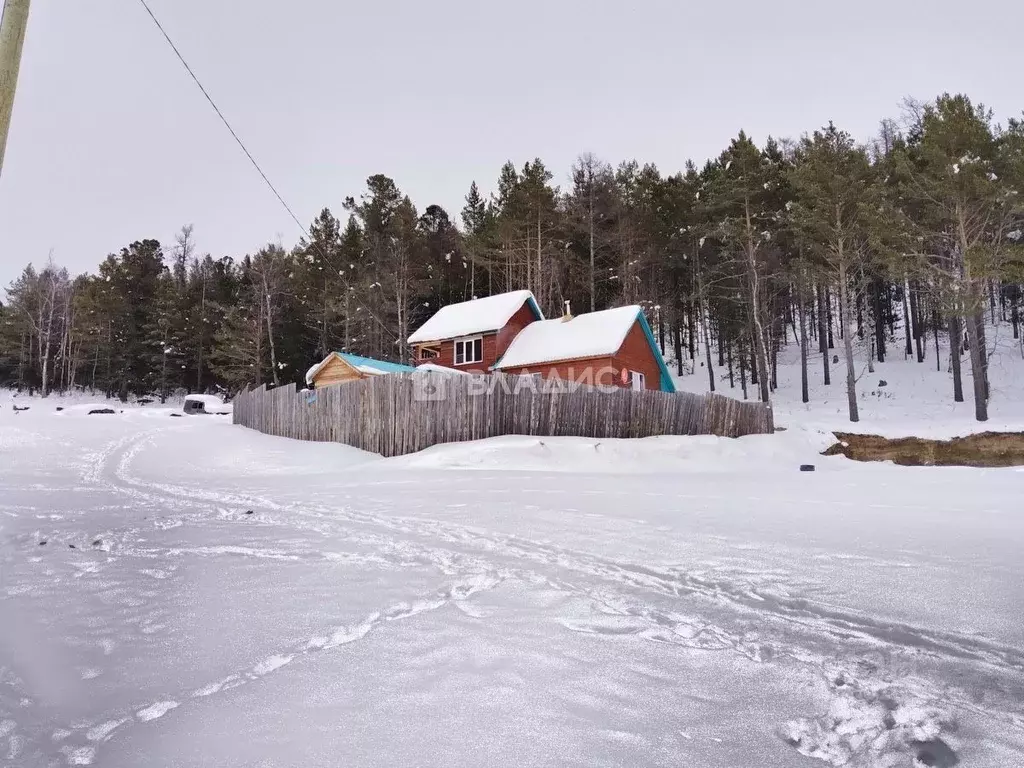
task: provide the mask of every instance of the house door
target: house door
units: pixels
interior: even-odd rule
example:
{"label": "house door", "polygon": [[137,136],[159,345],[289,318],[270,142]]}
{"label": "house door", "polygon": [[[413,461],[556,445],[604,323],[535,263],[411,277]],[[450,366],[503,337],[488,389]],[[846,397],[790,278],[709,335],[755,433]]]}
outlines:
{"label": "house door", "polygon": [[645,382],[645,378],[644,374],[636,371],[630,371],[631,389],[636,390],[646,390]]}

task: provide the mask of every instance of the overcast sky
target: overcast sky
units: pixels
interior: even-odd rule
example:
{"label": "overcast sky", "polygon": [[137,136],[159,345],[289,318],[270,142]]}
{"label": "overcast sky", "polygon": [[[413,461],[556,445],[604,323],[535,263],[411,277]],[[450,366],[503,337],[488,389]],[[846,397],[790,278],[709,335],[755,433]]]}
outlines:
{"label": "overcast sky", "polygon": [[[429,203],[441,203],[456,220],[471,180],[490,192],[502,162],[542,158],[564,188],[572,161],[585,150],[614,163],[631,157],[671,172],[718,154],[741,127],[761,143],[767,135],[796,136],[832,120],[862,140],[873,136],[880,118],[897,115],[904,95],[930,99],[942,91],[965,92],[1004,118],[1024,109],[1023,4],[1009,0],[894,0],[847,3],[736,0],[729,2],[566,0],[398,0],[358,3],[335,0],[148,0],[176,43],[298,217],[306,224],[326,205],[340,216],[343,197],[359,195],[371,173],[390,174],[422,211]],[[44,264],[48,253],[73,271],[93,270],[103,257],[134,240],[153,236],[168,245],[182,224],[193,223],[200,251],[239,257],[272,240],[294,245],[300,232],[230,138],[137,0],[33,0],[19,89],[0,187],[0,285],[6,285],[29,260]]]}

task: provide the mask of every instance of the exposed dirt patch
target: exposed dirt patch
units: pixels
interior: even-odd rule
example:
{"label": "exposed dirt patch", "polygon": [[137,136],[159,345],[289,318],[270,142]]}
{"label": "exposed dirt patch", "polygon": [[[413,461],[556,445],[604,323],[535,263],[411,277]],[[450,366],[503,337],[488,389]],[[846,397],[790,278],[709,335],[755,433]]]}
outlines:
{"label": "exposed dirt patch", "polygon": [[1024,433],[1004,433],[988,432],[947,440],[932,440],[913,437],[892,439],[871,435],[864,435],[836,432],[839,442],[823,452],[825,456],[842,455],[858,461],[891,461],[898,465],[913,466],[958,466],[991,467],[1024,466]]}

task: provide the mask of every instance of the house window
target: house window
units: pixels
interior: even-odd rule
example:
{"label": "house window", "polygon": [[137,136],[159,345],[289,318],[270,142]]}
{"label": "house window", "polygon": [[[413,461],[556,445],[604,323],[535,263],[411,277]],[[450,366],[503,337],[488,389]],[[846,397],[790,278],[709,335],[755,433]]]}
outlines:
{"label": "house window", "polygon": [[643,373],[635,371],[630,371],[631,390],[646,390],[645,381],[645,376]]}
{"label": "house window", "polygon": [[462,339],[454,341],[454,364],[459,365],[482,362],[482,337]]}

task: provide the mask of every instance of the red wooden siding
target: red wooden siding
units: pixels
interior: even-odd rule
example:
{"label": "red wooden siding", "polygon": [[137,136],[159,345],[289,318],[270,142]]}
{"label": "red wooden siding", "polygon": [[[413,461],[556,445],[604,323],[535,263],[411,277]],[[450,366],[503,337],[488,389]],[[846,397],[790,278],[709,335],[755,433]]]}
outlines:
{"label": "red wooden siding", "polygon": [[492,365],[503,355],[520,331],[536,319],[528,304],[524,302],[518,311],[512,316],[507,324],[498,332],[495,349],[496,357],[489,363]]}
{"label": "red wooden siding", "polygon": [[635,321],[623,344],[613,358],[613,365],[619,369],[623,368],[645,374],[645,388],[649,390],[660,390],[660,380],[661,372],[655,355],[639,322]]}
{"label": "red wooden siding", "polygon": [[580,381],[584,383],[596,385],[622,385],[618,378],[618,371],[615,367],[611,357],[598,357],[532,365],[520,368],[503,369],[502,373],[515,374],[527,374],[540,373],[544,379],[558,378],[563,380]]}
{"label": "red wooden siding", "polygon": [[622,370],[641,372],[645,377],[645,388],[649,390],[660,390],[660,369],[639,321],[634,323],[621,347],[614,356],[579,359],[540,364],[518,368],[504,369],[503,373],[516,374],[541,373],[544,379],[555,378],[604,385],[612,385],[628,388],[632,386],[628,374],[624,384],[621,377]]}
{"label": "red wooden siding", "polygon": [[526,302],[513,316],[503,328],[497,331],[483,334],[473,334],[464,338],[482,337],[482,362],[456,365],[454,357],[455,339],[444,340],[433,348],[439,351],[439,356],[435,358],[423,357],[420,350],[431,345],[417,345],[414,355],[414,365],[427,362],[443,366],[452,367],[469,372],[488,372],[523,328],[536,319]]}

